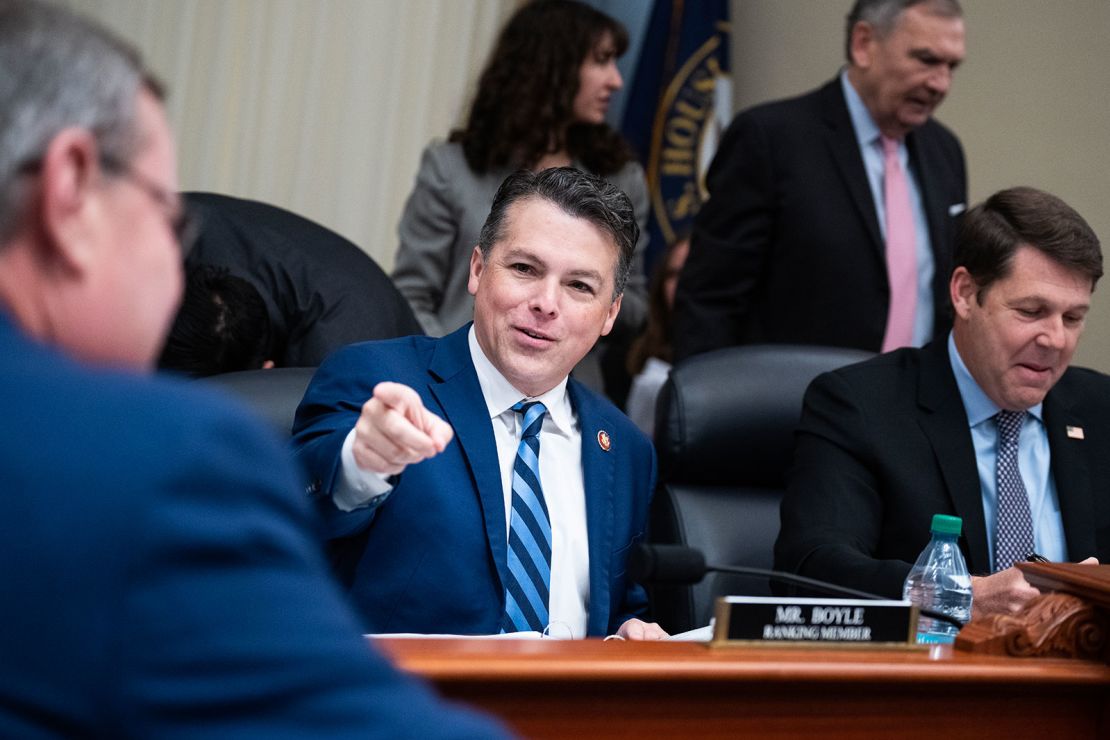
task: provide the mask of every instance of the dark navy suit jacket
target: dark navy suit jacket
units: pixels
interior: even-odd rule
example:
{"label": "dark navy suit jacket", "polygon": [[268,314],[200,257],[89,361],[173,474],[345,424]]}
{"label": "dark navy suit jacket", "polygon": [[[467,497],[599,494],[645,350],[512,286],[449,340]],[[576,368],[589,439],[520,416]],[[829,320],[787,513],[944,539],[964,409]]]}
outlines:
{"label": "dark navy suit jacket", "polygon": [[[937,513],[955,515],[964,520],[960,544],[972,574],[987,574],[990,566],[980,481],[967,417],[948,356],[946,340],[921,349],[902,349],[818,377],[807,390],[794,460],[782,506],[782,528],[776,546],[776,568],[896,598],[915,559],[928,542],[931,517]],[[1110,477],[1110,378],[1090,370],[1070,367],[1044,399],[1043,412],[1069,559],[1078,560],[1094,555],[1104,564],[1110,556],[1110,498],[1104,493]],[[1068,427],[1084,429],[1083,438],[1069,436]]]}
{"label": "dark navy suit jacket", "polygon": [[92,371],[24,337],[0,310],[0,713],[0,737],[477,737],[499,732],[468,714],[440,706],[420,684],[397,673],[361,640],[354,616],[331,580],[291,463],[269,431],[234,408],[233,401],[175,383],[121,372]]}
{"label": "dark navy suit jacket", "polygon": [[[336,353],[318,370],[298,410],[293,432],[296,456],[304,463],[336,547],[334,561],[370,631],[487,634],[499,632],[504,605],[507,538],[503,492],[492,426],[468,348],[468,325],[441,339],[412,337],[353,345]],[[643,537],[656,468],[652,445],[617,408],[571,378],[566,387],[580,423],[590,562],[588,635],[608,635],[647,606],[643,589],[627,580],[625,572],[629,548]],[[456,434],[443,453],[406,469],[384,503],[375,508],[343,513],[330,500],[340,468],[340,449],[376,383],[387,380],[403,383],[417,390],[425,406],[451,424]],[[602,430],[610,436],[611,448],[604,451],[597,439]]]}
{"label": "dark navy suit jacket", "polygon": [[[691,248],[676,291],[673,340],[676,362],[701,352],[739,344],[768,343],[816,344],[879,351],[883,339],[890,297],[882,235],[863,160],[839,77],[818,89],[796,98],[764,104],[739,114],[724,134],[706,178],[711,196],[696,216]],[[952,268],[956,212],[967,200],[964,156],[956,136],[932,118],[907,136],[906,143],[923,201],[934,260],[934,337],[944,337],[951,325],[947,287]]]}

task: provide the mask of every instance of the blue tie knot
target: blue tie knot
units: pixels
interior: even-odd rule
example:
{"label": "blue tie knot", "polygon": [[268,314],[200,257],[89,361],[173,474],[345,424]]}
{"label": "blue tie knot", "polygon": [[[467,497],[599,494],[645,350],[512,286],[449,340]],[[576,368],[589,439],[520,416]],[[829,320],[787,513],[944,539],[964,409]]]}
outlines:
{"label": "blue tie knot", "polygon": [[546,407],[542,402],[536,401],[527,402],[522,400],[516,403],[512,408],[513,411],[523,414],[523,432],[521,436],[522,439],[539,436],[538,435],[542,426],[542,420],[546,412]]}

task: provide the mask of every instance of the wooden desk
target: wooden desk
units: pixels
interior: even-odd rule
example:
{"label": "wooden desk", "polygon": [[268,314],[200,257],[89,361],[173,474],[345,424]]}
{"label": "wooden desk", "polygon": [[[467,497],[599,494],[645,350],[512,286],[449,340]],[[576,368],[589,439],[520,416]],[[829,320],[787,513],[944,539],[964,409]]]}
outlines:
{"label": "wooden desk", "polygon": [[731,737],[794,738],[804,736],[874,738],[1052,738],[1110,738],[1110,667],[1090,662],[1044,659],[1023,659],[954,653],[949,646],[917,651],[753,649],[739,648],[716,650],[690,643],[659,643],[382,639],[374,642],[403,668],[431,680],[444,695],[484,708],[528,738],[718,738]]}

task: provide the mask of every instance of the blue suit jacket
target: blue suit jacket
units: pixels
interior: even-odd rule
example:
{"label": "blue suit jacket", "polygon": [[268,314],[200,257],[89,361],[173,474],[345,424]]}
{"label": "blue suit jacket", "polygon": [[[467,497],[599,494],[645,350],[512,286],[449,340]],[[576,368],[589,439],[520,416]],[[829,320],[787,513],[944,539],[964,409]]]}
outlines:
{"label": "blue suit jacket", "polygon": [[444,708],[418,683],[397,673],[360,639],[356,620],[329,575],[290,461],[268,431],[233,408],[230,400],[175,383],[124,373],[92,371],[25,337],[0,313],[0,608],[0,737],[378,737],[485,736],[498,730],[469,715]]}
{"label": "blue suit jacket", "polygon": [[[507,538],[503,493],[492,426],[468,348],[467,326],[441,339],[414,337],[353,345],[333,355],[317,372],[297,413],[294,428],[295,453],[306,466],[332,538],[337,538],[334,563],[371,631],[484,634],[499,632],[504,605]],[[643,537],[656,468],[652,445],[617,408],[572,379],[567,386],[581,428],[590,566],[588,635],[607,635],[647,607],[645,593],[624,576],[629,548]],[[427,408],[451,423],[456,435],[442,454],[407,468],[383,505],[344,514],[330,500],[339,470],[341,446],[376,384],[389,379],[415,388]],[[610,451],[600,448],[598,432],[606,431],[612,440]]]}

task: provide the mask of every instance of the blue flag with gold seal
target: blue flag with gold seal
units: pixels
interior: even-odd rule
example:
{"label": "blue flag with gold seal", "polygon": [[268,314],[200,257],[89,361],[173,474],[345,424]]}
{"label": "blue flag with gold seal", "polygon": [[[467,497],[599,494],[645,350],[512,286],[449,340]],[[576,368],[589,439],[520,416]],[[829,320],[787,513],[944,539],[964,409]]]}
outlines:
{"label": "blue flag with gold seal", "polygon": [[729,69],[729,35],[728,0],[655,0],[624,114],[622,132],[639,154],[647,175],[652,212],[649,219],[650,241],[646,263],[651,266],[671,243],[689,234],[695,216],[706,196],[704,180],[720,135],[732,117]]}

